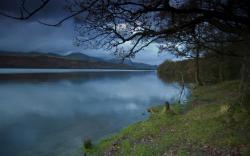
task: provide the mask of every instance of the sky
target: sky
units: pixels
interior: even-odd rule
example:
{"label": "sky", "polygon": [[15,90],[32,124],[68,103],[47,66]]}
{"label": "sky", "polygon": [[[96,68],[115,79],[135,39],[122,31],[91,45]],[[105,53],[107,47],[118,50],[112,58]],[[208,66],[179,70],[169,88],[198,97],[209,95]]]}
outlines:
{"label": "sky", "polygon": [[[67,21],[58,27],[52,27],[43,25],[37,22],[38,19],[48,23],[55,23],[61,19],[69,14],[63,8],[65,1],[63,0],[51,0],[47,6],[37,14],[28,20],[22,21],[12,19],[0,16],[0,51],[26,52],[30,52],[32,51],[50,53],[67,54],[76,52],[80,52],[91,56],[103,58],[107,59],[115,57],[110,52],[103,49],[87,49],[84,47],[76,47],[73,43],[76,36],[76,32],[74,30],[74,23],[73,18]],[[175,57],[167,53],[163,53],[159,54],[157,44],[153,44],[138,53],[133,61],[137,62],[141,62],[154,65],[158,65],[167,59],[172,59]],[[0,0],[0,11],[15,15],[18,10],[19,0]],[[31,8],[37,5],[38,0],[26,0],[27,7]]]}

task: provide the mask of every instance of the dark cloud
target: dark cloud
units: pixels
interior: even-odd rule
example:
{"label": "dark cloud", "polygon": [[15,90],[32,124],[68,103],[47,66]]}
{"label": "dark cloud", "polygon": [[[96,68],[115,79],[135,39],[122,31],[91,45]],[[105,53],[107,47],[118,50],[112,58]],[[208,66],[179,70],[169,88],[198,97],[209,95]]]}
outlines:
{"label": "dark cloud", "polygon": [[[50,2],[41,10],[31,18],[28,20],[27,20],[28,22],[31,21],[39,19],[56,19],[60,18],[69,14],[70,13],[64,10],[66,9],[64,9],[67,4],[66,1],[62,0],[50,0]],[[20,0],[1,0],[0,3],[0,10],[11,15],[16,16],[20,15],[19,6],[21,5]],[[31,11],[38,7],[42,4],[41,1],[42,0],[26,0],[25,7],[27,10]]]}
{"label": "dark cloud", "polygon": [[0,9],[1,11],[10,12],[14,14],[18,12],[16,12],[18,9],[19,4],[20,6],[20,1],[16,0],[10,0],[12,1],[6,0],[1,0],[0,3]]}
{"label": "dark cloud", "polygon": [[35,21],[26,22],[22,21],[16,21],[10,20],[4,19],[6,20],[1,20],[0,29],[0,35],[1,33],[0,42],[0,49],[8,51],[19,51],[23,52],[28,51],[45,51],[49,52],[58,51],[63,53],[69,49],[74,48],[72,43],[74,38],[73,23],[70,21],[66,23],[61,27],[51,27],[45,26],[40,24]]}
{"label": "dark cloud", "polygon": [[[110,53],[103,50],[86,49],[83,47],[75,47],[73,44],[73,40],[75,36],[73,19],[69,20],[59,27],[51,27],[40,24],[36,21],[39,19],[45,22],[50,23],[56,23],[60,19],[68,15],[70,13],[66,11],[65,12],[64,7],[66,3],[64,0],[51,0],[46,7],[33,17],[31,19],[24,21],[20,21],[0,16],[0,51],[5,51],[26,52],[33,51],[46,52],[50,52],[64,54],[74,52],[81,52],[92,56],[109,58],[111,57]],[[158,64],[167,58],[172,58],[172,56],[165,54],[158,56],[158,50],[154,44],[142,52],[143,53],[138,54],[134,61],[136,61],[153,64]],[[8,13],[12,15],[18,15],[19,0],[0,0],[0,10]],[[40,0],[27,0],[26,4],[28,9],[32,9],[40,4]]]}

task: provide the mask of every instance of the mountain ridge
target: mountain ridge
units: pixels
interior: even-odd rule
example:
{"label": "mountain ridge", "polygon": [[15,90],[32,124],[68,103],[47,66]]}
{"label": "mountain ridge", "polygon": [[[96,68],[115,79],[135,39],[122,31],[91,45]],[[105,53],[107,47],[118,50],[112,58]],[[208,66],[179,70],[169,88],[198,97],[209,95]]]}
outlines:
{"label": "mountain ridge", "polygon": [[54,53],[31,52],[0,52],[0,68],[82,68],[84,69],[89,68],[93,69],[97,68],[102,69],[142,69],[153,70],[157,68],[157,66],[150,65],[142,63],[132,62],[128,62],[127,60],[121,63],[118,59],[113,59],[107,60],[95,57],[90,56],[82,53],[71,53],[66,55],[62,55]]}

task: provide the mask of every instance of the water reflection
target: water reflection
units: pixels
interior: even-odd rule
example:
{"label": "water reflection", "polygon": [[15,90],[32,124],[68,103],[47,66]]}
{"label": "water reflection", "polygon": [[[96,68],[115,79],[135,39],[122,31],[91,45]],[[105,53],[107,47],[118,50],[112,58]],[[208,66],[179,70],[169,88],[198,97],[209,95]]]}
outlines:
{"label": "water reflection", "polygon": [[179,92],[177,84],[163,84],[156,76],[155,72],[85,72],[83,73],[67,73],[19,74],[10,74],[0,75],[0,155],[10,156],[21,155],[38,155],[55,155],[66,156],[74,154],[80,146],[83,138],[88,137],[97,140],[105,136],[118,131],[123,127],[131,123],[144,119],[146,116],[142,115],[149,106],[156,104],[163,103],[164,101],[174,99]]}

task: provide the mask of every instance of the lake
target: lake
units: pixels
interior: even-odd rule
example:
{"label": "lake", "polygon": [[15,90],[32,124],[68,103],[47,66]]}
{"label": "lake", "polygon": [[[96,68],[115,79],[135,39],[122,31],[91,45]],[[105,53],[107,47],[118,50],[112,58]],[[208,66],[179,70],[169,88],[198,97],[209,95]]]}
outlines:
{"label": "lake", "polygon": [[103,70],[56,70],[50,69],[41,71],[33,69],[14,69],[10,70],[6,69],[0,69],[0,156],[62,156],[79,155],[81,146],[84,139],[89,138],[95,142],[101,139],[117,132],[128,125],[147,118],[147,110],[150,106],[162,104],[166,101],[173,101],[179,93],[180,86],[175,83],[167,84],[159,80],[155,71]]}

